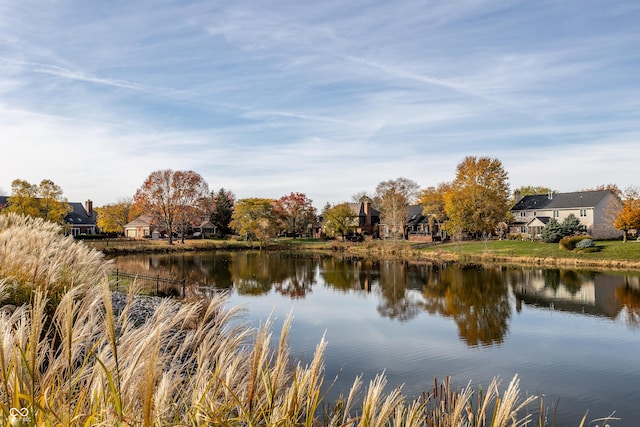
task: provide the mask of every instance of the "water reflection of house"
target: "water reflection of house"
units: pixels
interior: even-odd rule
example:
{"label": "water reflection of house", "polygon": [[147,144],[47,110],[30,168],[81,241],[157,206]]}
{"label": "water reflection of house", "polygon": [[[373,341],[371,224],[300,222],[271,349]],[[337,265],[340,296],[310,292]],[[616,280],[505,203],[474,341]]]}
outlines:
{"label": "water reflection of house", "polygon": [[[550,308],[554,310],[616,318],[622,308],[622,303],[616,298],[616,289],[628,285],[629,278],[602,273],[582,273],[573,271],[547,270],[534,270],[521,278],[511,286],[516,297],[517,310],[520,311],[523,303],[537,306]],[[570,279],[563,279],[563,274],[569,275]]]}

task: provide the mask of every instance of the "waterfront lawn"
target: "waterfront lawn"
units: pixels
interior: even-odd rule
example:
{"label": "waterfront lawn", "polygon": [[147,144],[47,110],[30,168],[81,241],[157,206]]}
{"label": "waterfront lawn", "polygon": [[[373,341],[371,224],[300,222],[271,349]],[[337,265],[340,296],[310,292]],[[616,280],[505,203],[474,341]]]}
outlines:
{"label": "waterfront lawn", "polygon": [[625,243],[621,241],[595,241],[597,251],[593,252],[569,251],[560,247],[558,243],[550,243],[526,241],[504,240],[495,240],[484,242],[473,241],[456,243],[449,243],[431,246],[421,249],[425,253],[449,253],[461,256],[467,255],[474,257],[486,256],[505,257],[556,258],[595,260],[601,260],[640,261],[640,242],[634,241],[629,241]]}

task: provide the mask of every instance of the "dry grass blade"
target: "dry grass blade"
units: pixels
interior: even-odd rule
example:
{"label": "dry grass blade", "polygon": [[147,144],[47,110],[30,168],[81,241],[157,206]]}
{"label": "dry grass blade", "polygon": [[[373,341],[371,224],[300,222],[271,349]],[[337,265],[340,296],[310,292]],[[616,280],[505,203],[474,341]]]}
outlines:
{"label": "dry grass blade", "polygon": [[[322,405],[324,382],[324,354],[327,344],[323,336],[308,364],[292,362],[289,341],[291,317],[285,319],[276,349],[272,347],[272,319],[255,330],[238,322],[239,308],[225,309],[226,295],[213,297],[206,303],[199,301],[154,300],[154,307],[142,320],[134,315],[142,298],[130,293],[124,308],[115,309],[105,272],[110,267],[99,254],[61,235],[59,227],[37,220],[11,215],[0,215],[0,301],[15,298],[21,301],[14,310],[0,312],[0,422],[9,426],[9,408],[28,407],[32,425],[134,425],[157,426],[181,425],[262,426],[316,426],[322,424],[318,412]],[[427,398],[407,404],[398,387],[385,394],[386,377],[378,374],[370,383],[359,406],[362,377],[356,377],[346,399],[340,399],[327,415],[325,423],[332,427],[434,426],[447,427],[486,425],[487,418],[493,414],[493,427],[526,425],[530,418],[518,415],[535,397],[521,399],[518,376],[514,377],[501,398],[496,379],[490,384],[475,413],[471,411],[472,390],[469,384],[459,394],[451,391],[449,381]],[[607,423],[615,418],[609,417],[601,420]]]}

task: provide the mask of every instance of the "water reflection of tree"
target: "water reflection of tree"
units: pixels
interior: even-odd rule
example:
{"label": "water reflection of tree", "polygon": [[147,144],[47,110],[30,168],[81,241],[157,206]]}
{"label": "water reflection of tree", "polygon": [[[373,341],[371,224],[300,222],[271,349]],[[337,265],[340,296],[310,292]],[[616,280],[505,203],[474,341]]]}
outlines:
{"label": "water reflection of tree", "polygon": [[468,346],[493,345],[502,343],[508,330],[508,323],[511,313],[508,297],[508,287],[500,269],[479,268],[471,266],[456,268],[443,268],[438,281],[427,283],[423,289],[423,294],[426,299],[425,308],[431,313],[438,313],[447,317],[452,317],[458,326],[460,336]]}
{"label": "water reflection of tree", "polygon": [[231,270],[235,288],[240,295],[259,295],[267,293],[272,289],[272,284],[277,281],[282,281],[286,276],[285,269],[273,268],[273,264],[278,262],[276,257],[264,252],[241,252],[234,255]]}
{"label": "water reflection of tree", "polygon": [[626,318],[625,320],[627,325],[631,328],[640,328],[640,290],[630,286],[628,282],[629,278],[625,276],[625,286],[616,288],[616,296],[625,309]]}
{"label": "water reflection of tree", "polygon": [[356,289],[370,290],[371,282],[367,280],[367,273],[372,271],[373,266],[370,262],[363,266],[363,261],[348,259],[345,260],[334,257],[324,257],[321,261],[321,267],[320,274],[325,284],[336,289],[344,291]]}
{"label": "water reflection of tree", "polygon": [[284,279],[274,282],[273,286],[276,291],[284,296],[288,296],[294,299],[304,298],[307,293],[311,292],[313,286],[316,282],[314,274],[316,262],[312,257],[307,257],[287,256],[280,260],[274,268],[280,269],[289,273]]}
{"label": "water reflection of tree", "polygon": [[314,275],[316,262],[313,257],[301,256],[293,256],[289,254],[257,252],[242,252],[234,255],[231,270],[231,272],[237,293],[247,295],[259,295],[274,290],[280,294],[294,298],[303,298],[312,288],[316,281]]}
{"label": "water reflection of tree", "polygon": [[419,294],[413,294],[407,290],[408,277],[407,264],[403,262],[395,262],[385,261],[380,264],[380,287],[381,301],[377,308],[381,316],[402,321],[406,321],[413,318],[423,311],[422,303],[421,299],[416,298]]}

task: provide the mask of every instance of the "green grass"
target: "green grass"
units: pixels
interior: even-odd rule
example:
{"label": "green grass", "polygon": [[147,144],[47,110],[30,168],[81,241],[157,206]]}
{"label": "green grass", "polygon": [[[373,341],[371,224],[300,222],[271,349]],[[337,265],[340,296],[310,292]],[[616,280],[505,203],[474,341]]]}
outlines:
{"label": "green grass", "polygon": [[561,248],[559,244],[539,242],[502,240],[500,241],[449,243],[422,248],[418,251],[423,256],[436,258],[449,256],[461,260],[475,260],[482,261],[527,263],[536,264],[558,264],[612,268],[625,268],[636,269],[640,268],[640,242],[632,241],[625,243],[621,241],[596,241],[596,251],[590,252],[575,250],[571,251]]}
{"label": "green grass", "polygon": [[527,241],[506,240],[481,242],[477,241],[425,245],[418,245],[403,241],[368,240],[360,243],[304,238],[299,239],[281,238],[269,240],[266,244],[257,242],[228,239],[195,239],[175,242],[171,245],[166,241],[115,239],[109,240],[84,241],[88,246],[109,255],[146,252],[167,252],[219,250],[252,250],[261,249],[278,250],[327,251],[360,256],[418,258],[449,261],[497,262],[555,266],[559,265],[610,268],[640,269],[640,241],[597,241],[595,251],[569,251],[560,247],[559,244]]}

